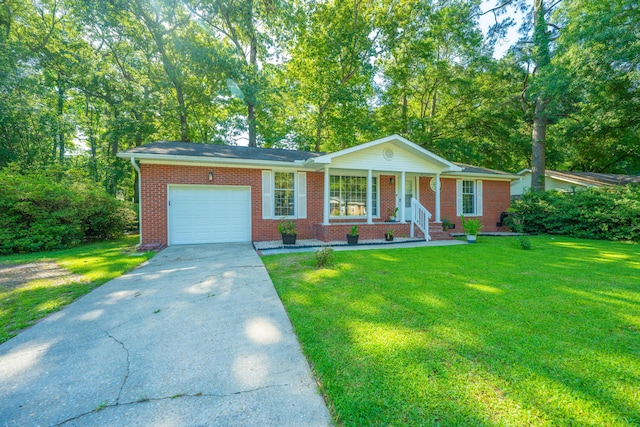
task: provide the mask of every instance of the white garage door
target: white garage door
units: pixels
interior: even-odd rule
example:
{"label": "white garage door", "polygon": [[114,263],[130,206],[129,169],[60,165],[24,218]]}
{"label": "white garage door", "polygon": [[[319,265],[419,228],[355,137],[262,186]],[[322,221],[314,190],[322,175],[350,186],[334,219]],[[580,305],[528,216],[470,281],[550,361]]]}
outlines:
{"label": "white garage door", "polygon": [[251,240],[251,204],[249,187],[232,187],[186,186],[169,186],[168,226],[169,230],[169,245],[207,243],[244,242]]}

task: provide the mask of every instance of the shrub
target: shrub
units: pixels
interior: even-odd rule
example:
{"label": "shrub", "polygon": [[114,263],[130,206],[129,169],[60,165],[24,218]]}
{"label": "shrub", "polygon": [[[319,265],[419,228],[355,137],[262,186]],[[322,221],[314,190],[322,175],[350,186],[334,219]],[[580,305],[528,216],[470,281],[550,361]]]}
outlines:
{"label": "shrub", "polygon": [[135,220],[135,214],[123,203],[114,199],[95,183],[76,177],[72,178],[59,171],[40,171],[28,174],[22,174],[11,168],[7,168],[0,173],[0,254],[58,249],[72,246],[88,239],[105,239],[120,236],[129,222]]}
{"label": "shrub", "polygon": [[331,247],[324,246],[315,252],[316,262],[316,266],[319,268],[323,268],[327,266],[332,264],[334,255],[334,251]]}
{"label": "shrub", "polygon": [[592,188],[574,193],[563,193],[555,191],[525,193],[519,201],[514,202],[513,209],[515,213],[522,221],[522,231],[566,235],[574,237],[607,240],[625,240],[640,241],[640,186],[636,185],[627,186]]}

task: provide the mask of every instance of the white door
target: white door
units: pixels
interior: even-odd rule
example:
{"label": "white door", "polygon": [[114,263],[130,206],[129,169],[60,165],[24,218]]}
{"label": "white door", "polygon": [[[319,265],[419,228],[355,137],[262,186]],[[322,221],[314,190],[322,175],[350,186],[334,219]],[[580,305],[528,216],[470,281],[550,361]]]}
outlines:
{"label": "white door", "polygon": [[221,186],[171,185],[168,191],[168,217],[169,245],[208,243],[243,242],[251,241],[251,204],[249,187]]}
{"label": "white door", "polygon": [[405,220],[407,221],[411,221],[412,212],[411,211],[411,199],[416,197],[415,186],[415,178],[405,178]]}

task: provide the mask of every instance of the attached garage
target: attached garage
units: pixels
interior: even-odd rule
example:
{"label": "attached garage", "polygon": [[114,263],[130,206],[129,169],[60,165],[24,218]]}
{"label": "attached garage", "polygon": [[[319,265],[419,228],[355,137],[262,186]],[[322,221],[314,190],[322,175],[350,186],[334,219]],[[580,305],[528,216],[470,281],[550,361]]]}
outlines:
{"label": "attached garage", "polygon": [[251,194],[250,187],[238,186],[169,185],[168,194],[168,227],[169,245],[214,243],[243,242],[251,241]]}

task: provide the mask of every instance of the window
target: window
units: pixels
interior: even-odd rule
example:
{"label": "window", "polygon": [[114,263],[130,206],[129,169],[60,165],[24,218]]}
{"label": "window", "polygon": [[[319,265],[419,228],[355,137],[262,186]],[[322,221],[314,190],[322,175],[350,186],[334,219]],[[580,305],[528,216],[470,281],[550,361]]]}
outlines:
{"label": "window", "polygon": [[463,206],[462,213],[465,215],[474,215],[476,211],[475,206],[475,181],[463,181],[462,184],[463,190],[462,190]]}
{"label": "window", "polygon": [[482,216],[482,186],[483,182],[480,180],[465,180],[459,179],[457,182],[457,201],[456,206],[457,216],[465,215],[470,216]]}
{"label": "window", "polygon": [[[366,208],[367,204],[367,178],[354,176],[330,176],[330,216],[357,216],[362,217],[367,216]],[[378,215],[377,202],[377,178],[372,177],[372,199],[371,203],[372,211],[372,215]]]}
{"label": "window", "polygon": [[277,218],[281,217],[294,216],[295,214],[295,194],[294,173],[284,172],[275,172],[274,177],[274,216]]}

